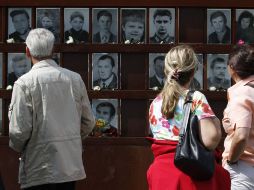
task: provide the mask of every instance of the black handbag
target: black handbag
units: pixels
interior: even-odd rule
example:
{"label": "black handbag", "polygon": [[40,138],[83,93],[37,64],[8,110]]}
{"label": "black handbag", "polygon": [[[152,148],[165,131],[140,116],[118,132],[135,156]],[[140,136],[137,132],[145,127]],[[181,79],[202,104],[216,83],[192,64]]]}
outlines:
{"label": "black handbag", "polygon": [[192,179],[201,181],[205,180],[209,180],[213,175],[215,167],[215,160],[213,151],[207,150],[201,143],[199,137],[199,122],[197,117],[195,114],[191,113],[190,109],[192,104],[192,99],[193,91],[189,91],[187,95],[186,100],[184,106],[184,116],[183,125],[180,131],[179,136],[179,141],[176,150],[174,161],[175,166],[180,170],[191,177]]}

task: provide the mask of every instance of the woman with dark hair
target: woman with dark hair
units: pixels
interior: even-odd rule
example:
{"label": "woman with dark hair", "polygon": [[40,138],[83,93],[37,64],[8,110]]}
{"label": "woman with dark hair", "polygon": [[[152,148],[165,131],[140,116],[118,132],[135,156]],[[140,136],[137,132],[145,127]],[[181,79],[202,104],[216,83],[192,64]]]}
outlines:
{"label": "woman with dark hair", "polygon": [[60,42],[60,34],[57,28],[56,27],[55,15],[54,12],[49,11],[45,11],[41,16],[40,23],[41,21],[41,27],[46,29],[52,32],[53,33],[55,38],[55,42],[58,43]]}
{"label": "woman with dark hair", "polygon": [[235,83],[233,86],[228,89],[228,103],[226,108],[224,111],[224,117],[222,121],[224,129],[227,134],[224,144],[225,148],[222,157],[223,155],[222,165],[230,172],[231,180],[231,190],[247,190],[254,189],[254,48],[247,44],[236,46],[230,55],[229,54],[228,69],[230,74]]}
{"label": "woman with dark hair", "polygon": [[237,33],[236,35],[237,41],[241,40],[245,42],[246,43],[254,43],[254,28],[253,26],[254,18],[253,14],[248,11],[243,11],[240,15],[237,24]]}
{"label": "woman with dark hair", "polygon": [[[149,118],[150,128],[153,134],[152,143],[152,150],[155,158],[147,172],[147,177],[149,188],[149,190],[217,190],[221,189],[226,190],[230,190],[230,178],[229,173],[218,164],[216,164],[213,176],[210,180],[202,181],[198,181],[193,179],[178,169],[174,164],[174,157],[179,138],[179,132],[182,126],[184,116],[183,109],[185,98],[190,88],[190,84],[194,76],[195,70],[198,62],[195,53],[191,47],[184,45],[180,45],[171,49],[166,56],[165,61],[165,75],[166,79],[164,87],[161,93],[155,98],[151,104],[149,112]],[[220,141],[221,135],[221,130],[220,123],[211,108],[204,94],[198,91],[195,91],[192,98],[193,100],[191,111],[198,117],[200,125],[199,133],[201,142],[208,150],[214,150]]]}

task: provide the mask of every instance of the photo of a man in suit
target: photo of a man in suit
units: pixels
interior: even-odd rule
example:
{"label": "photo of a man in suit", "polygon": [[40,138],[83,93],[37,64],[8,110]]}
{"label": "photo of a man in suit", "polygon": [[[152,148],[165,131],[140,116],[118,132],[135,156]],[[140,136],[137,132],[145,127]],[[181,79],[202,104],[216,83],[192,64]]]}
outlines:
{"label": "photo of a man in suit", "polygon": [[[93,43],[116,43],[117,41],[117,36],[113,33],[111,29],[113,20],[112,13],[110,12],[114,11],[118,11],[116,10],[111,10],[101,9],[97,14],[96,21],[97,21],[96,25],[98,26],[99,30],[99,31],[94,34],[93,37]],[[114,28],[118,27],[117,26],[116,23],[113,23]],[[99,9],[94,9],[94,14],[96,10],[98,10]],[[95,24],[94,26],[93,29],[95,28]],[[92,23],[94,24],[96,23]]]}
{"label": "photo of a man in suit", "polygon": [[[150,54],[149,58],[152,59],[153,56],[155,55],[155,57],[150,65],[151,68],[149,69],[154,71],[154,75],[150,76],[149,77],[149,88],[159,87],[158,88],[158,89],[162,89],[164,85],[165,79],[164,68],[164,64],[165,56],[161,55],[162,54],[156,55],[158,54]],[[151,70],[149,73],[151,74]]]}
{"label": "photo of a man in suit", "polygon": [[[117,76],[114,70],[116,70],[116,64],[114,59],[111,55],[107,54],[104,54],[98,58],[96,65],[97,66],[98,76],[96,80],[93,80],[93,87],[98,86],[101,88],[99,89],[115,89],[118,87]],[[93,78],[97,77],[96,76],[95,70],[93,70]]]}

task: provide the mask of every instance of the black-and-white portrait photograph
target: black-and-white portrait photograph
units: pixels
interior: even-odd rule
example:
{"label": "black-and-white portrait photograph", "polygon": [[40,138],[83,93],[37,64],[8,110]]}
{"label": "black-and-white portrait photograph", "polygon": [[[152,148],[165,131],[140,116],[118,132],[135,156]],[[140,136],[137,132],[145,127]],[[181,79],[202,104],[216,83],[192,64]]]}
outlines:
{"label": "black-and-white portrait photograph", "polygon": [[29,32],[31,29],[31,8],[9,8],[8,11],[8,40],[11,40],[12,38],[12,42],[16,43],[20,43],[25,42],[26,38],[27,37]]}
{"label": "black-and-white portrait photograph", "polygon": [[64,11],[64,41],[68,43],[87,43],[89,40],[89,8],[65,8]]}
{"label": "black-and-white portrait photograph", "polygon": [[2,79],[3,73],[3,57],[1,52],[0,55],[0,88],[2,88],[2,84],[3,78]]}
{"label": "black-and-white portrait photograph", "polygon": [[207,57],[207,86],[209,90],[225,90],[231,86],[231,81],[230,76],[227,70],[227,68],[228,54],[208,54]]}
{"label": "black-and-white portrait photograph", "polygon": [[254,43],[254,9],[236,9],[236,17],[237,27],[236,38],[237,42],[242,41],[245,43]]}
{"label": "black-and-white portrait photograph", "polygon": [[125,8],[127,9],[121,9],[121,38],[122,36],[121,42],[124,43],[128,44],[129,43],[145,43],[146,33],[146,9],[137,9],[133,8],[129,9]]}
{"label": "black-and-white portrait photograph", "polygon": [[60,53],[53,53],[52,55],[52,59],[59,65],[61,65],[60,60]]}
{"label": "black-and-white portrait photograph", "polygon": [[194,77],[190,85],[190,89],[195,90],[199,90],[203,89],[203,54],[196,54],[198,60],[198,64],[195,72]]}
{"label": "black-and-white portrait photograph", "polygon": [[173,8],[150,8],[149,13],[149,43],[174,43],[175,41],[175,9]]}
{"label": "black-and-white portrait photograph", "polygon": [[117,37],[118,31],[118,12],[117,8],[93,8],[93,12],[92,25],[93,36],[92,41],[94,43],[117,43],[118,39]]}
{"label": "black-and-white portrait photograph", "polygon": [[8,53],[8,71],[7,82],[7,86],[11,85],[12,86],[13,86],[15,81],[24,74],[28,72],[31,68],[31,61],[26,57],[25,53]]}
{"label": "black-and-white portrait photograph", "polygon": [[36,27],[39,28],[43,28],[47,29],[53,33],[55,37],[55,42],[58,43],[60,42],[60,8],[37,8],[36,11]]}
{"label": "black-and-white portrait photograph", "polygon": [[118,87],[118,54],[116,53],[93,53],[92,58],[92,72],[93,84],[93,88],[98,87],[102,90],[108,90],[117,89]]}
{"label": "black-and-white portrait photograph", "polygon": [[164,87],[165,79],[164,68],[165,54],[159,53],[149,53],[149,88],[152,89],[160,90],[161,89]]}
{"label": "black-and-white portrait photograph", "polygon": [[221,44],[227,44],[231,43],[231,9],[207,9],[207,41],[208,43]]}
{"label": "black-and-white portrait photograph", "polygon": [[100,137],[115,137],[119,135],[120,133],[120,128],[118,120],[119,116],[118,113],[119,105],[119,101],[116,99],[93,99],[92,102],[92,109],[95,116],[96,120],[95,128],[93,130],[91,134],[91,136]]}

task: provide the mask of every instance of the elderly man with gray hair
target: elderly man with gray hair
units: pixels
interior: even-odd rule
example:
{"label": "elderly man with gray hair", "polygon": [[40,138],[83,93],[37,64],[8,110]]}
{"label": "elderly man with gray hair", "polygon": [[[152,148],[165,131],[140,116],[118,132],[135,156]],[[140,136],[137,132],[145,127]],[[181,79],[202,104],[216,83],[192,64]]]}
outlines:
{"label": "elderly man with gray hair", "polygon": [[92,130],[95,124],[94,116],[93,116],[85,85],[79,74],[60,67],[51,58],[55,37],[48,29],[39,28],[31,30],[26,40],[26,56],[31,59],[33,66],[29,72],[23,75],[15,82],[9,112],[9,116],[10,122],[9,127],[10,147],[16,151],[21,153],[19,176],[19,182],[21,185],[21,189],[32,190],[37,189],[44,190],[48,189],[61,190],[75,190],[75,181],[86,178],[82,158],[82,137],[86,137]]}

